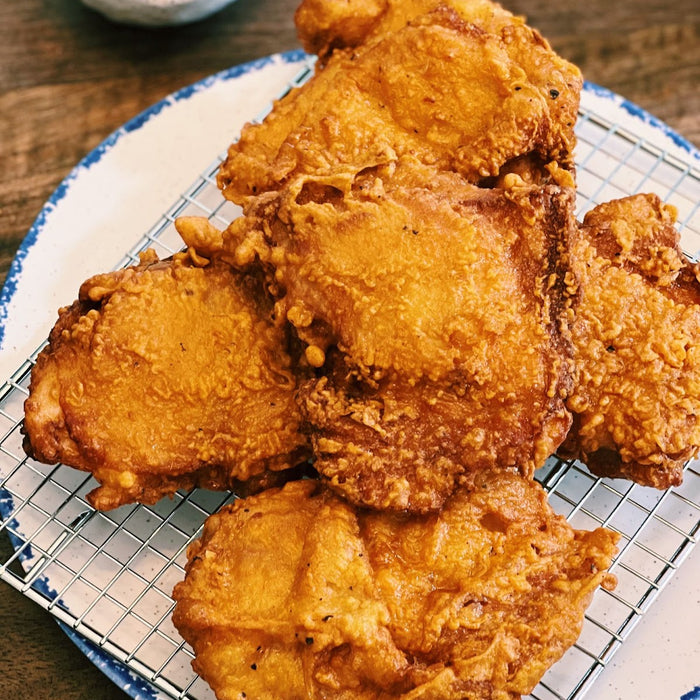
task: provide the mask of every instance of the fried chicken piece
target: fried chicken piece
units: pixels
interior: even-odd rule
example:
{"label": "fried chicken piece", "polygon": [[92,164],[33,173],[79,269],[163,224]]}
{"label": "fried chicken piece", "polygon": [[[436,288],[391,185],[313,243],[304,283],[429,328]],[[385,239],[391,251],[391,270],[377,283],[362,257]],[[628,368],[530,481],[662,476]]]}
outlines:
{"label": "fried chicken piece", "polygon": [[[458,172],[473,183],[488,182],[510,168],[510,163],[526,160],[532,181],[551,180],[545,165],[553,161],[565,169],[573,170],[574,126],[582,82],[579,70],[556,55],[541,37],[517,18],[491,4],[416,2],[391,4],[395,22],[378,25],[378,30],[363,38],[361,29],[347,30],[362,44],[334,52],[307,83],[280,100],[262,124],[247,124],[219,171],[218,182],[225,196],[240,205],[267,191],[275,191],[303,175],[326,176],[347,172],[351,177],[365,168],[388,164],[408,155],[439,168]],[[347,5],[352,13],[346,26],[363,26],[362,4],[359,17],[354,16],[355,4]],[[301,16],[314,15],[315,6]]]}
{"label": "fried chicken piece", "polygon": [[485,700],[514,700],[531,691],[544,673],[579,636],[585,610],[597,586],[614,587],[616,578],[608,573],[618,536],[609,530],[577,531],[552,511],[539,484],[503,471],[483,473],[475,492],[458,491],[439,515],[423,516],[371,512],[355,509],[315,481],[300,481],[237,502],[207,519],[201,539],[190,546],[185,579],[175,586],[173,622],[195,653],[194,668],[213,688],[218,698],[299,699],[307,698],[376,700],[431,698]]}
{"label": "fried chicken piece", "polygon": [[137,266],[91,278],[81,286],[78,300],[63,310],[32,371],[29,397],[25,403],[25,450],[37,460],[49,463],[61,462],[92,473],[101,485],[87,497],[97,509],[110,509],[129,502],[155,503],[162,496],[197,486],[215,489],[231,488],[246,480],[249,491],[280,482],[280,471],[295,466],[308,455],[306,440],[298,431],[300,416],[294,400],[296,385],[284,331],[270,320],[271,304],[261,293],[260,281],[237,273],[225,264],[177,253],[171,261],[161,261],[149,250]]}
{"label": "fried chicken piece", "polygon": [[259,208],[221,234],[205,221],[191,221],[182,237],[211,255],[225,255],[239,265],[267,264],[279,298],[276,316],[288,319],[306,345],[306,361],[322,370],[319,377],[301,386],[298,398],[312,434],[316,469],[353,502],[374,507],[425,512],[439,508],[458,482],[470,483],[476,471],[496,465],[517,468],[530,477],[558,447],[570,427],[570,416],[562,401],[570,380],[567,310],[563,286],[567,239],[573,225],[572,190],[552,186],[530,187],[513,175],[510,190],[482,190],[458,176],[404,160],[395,167],[372,169],[352,179],[300,179],[278,196],[261,197]]}
{"label": "fried chicken piece", "polygon": [[636,195],[596,207],[586,215],[570,257],[580,293],[573,330],[577,381],[566,405],[574,412],[574,425],[560,453],[582,459],[596,475],[625,478],[661,489],[682,483],[683,463],[697,454],[700,447],[700,287],[697,265],[691,264],[679,248],[679,235],[674,226],[675,209],[662,203],[656,195]]}
{"label": "fried chicken piece", "polygon": [[541,44],[544,50],[551,51],[549,44],[535,29],[527,26],[524,17],[515,16],[497,3],[490,0],[354,0],[350,3],[345,0],[303,0],[295,12],[295,22],[300,40],[305,50],[324,58],[337,49],[355,48],[373,38],[397,31],[420,16],[430,13],[440,7],[448,7],[456,12],[463,21],[477,26],[493,34],[502,34],[512,41],[522,37],[529,43]]}

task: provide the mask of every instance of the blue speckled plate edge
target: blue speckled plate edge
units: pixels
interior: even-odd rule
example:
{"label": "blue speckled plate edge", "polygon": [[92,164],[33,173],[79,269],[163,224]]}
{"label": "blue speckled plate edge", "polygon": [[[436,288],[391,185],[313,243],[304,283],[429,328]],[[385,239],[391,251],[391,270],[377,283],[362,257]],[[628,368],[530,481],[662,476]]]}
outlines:
{"label": "blue speckled plate edge", "polygon": [[108,678],[118,687],[135,700],[169,700],[170,696],[163,693],[152,684],[132,671],[126,666],[114,658],[98,646],[87,640],[64,623],[57,620],[58,625],[81,652]]}
{"label": "blue speckled plate edge", "polygon": [[639,123],[646,125],[659,134],[662,134],[669,143],[674,145],[684,155],[700,163],[700,152],[695,146],[664,122],[629,100],[603,87],[589,81],[584,81],[584,90],[587,95],[593,95],[610,102]]}

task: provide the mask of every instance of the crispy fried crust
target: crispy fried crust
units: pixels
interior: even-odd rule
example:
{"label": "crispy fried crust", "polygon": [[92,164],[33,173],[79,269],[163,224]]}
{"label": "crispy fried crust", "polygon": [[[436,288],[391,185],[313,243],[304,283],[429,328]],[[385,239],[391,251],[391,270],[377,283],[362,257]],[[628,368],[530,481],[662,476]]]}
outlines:
{"label": "crispy fried crust", "polygon": [[660,489],[681,483],[683,462],[696,455],[700,446],[700,289],[697,266],[690,263],[679,248],[673,208],[662,204],[656,195],[638,195],[600,205],[586,215],[570,257],[580,294],[573,331],[577,377],[567,405],[574,413],[574,425],[560,453],[581,458],[593,472],[602,476],[621,477]]}
{"label": "crispy fried crust", "polygon": [[335,49],[354,48],[376,37],[397,31],[417,18],[441,7],[449,7],[464,21],[478,26],[496,35],[506,28],[521,28],[532,36],[537,31],[526,26],[523,18],[512,15],[499,4],[488,0],[353,0],[352,4],[344,0],[302,0],[295,13],[295,22],[300,40],[306,51],[317,54],[323,59]]}
{"label": "crispy fried crust", "polygon": [[[514,467],[531,476],[565,437],[571,422],[562,400],[570,386],[567,335],[560,333],[566,310],[556,266],[567,243],[569,203],[565,192],[537,190],[508,193],[474,190],[449,177],[429,179],[434,189],[375,182],[376,199],[359,186],[360,194],[345,196],[338,210],[310,205],[283,217],[291,224],[277,241],[291,262],[278,261],[276,279],[286,289],[280,305],[313,350],[335,344],[341,353],[325,364],[321,378],[302,383],[298,399],[311,428],[317,470],[351,501],[374,507],[426,511],[439,508],[458,482],[469,484],[478,470],[495,466]],[[303,250],[303,265],[294,264]]]}
{"label": "crispy fried crust", "polygon": [[353,502],[376,507],[423,512],[438,509],[458,483],[469,483],[477,470],[495,466],[517,468],[530,477],[564,439],[571,421],[562,399],[570,387],[569,311],[564,286],[568,237],[575,224],[572,214],[572,190],[554,185],[532,187],[511,174],[508,189],[480,189],[454,173],[441,172],[410,159],[391,167],[371,169],[353,178],[300,178],[276,195],[261,196],[244,221],[237,221],[224,233],[213,231],[208,223],[181,222],[180,230],[189,244],[242,265],[263,265],[278,296],[277,317],[289,320],[306,346],[306,361],[320,370],[317,377],[301,384],[298,399],[312,437],[316,469]]}
{"label": "crispy fried crust", "polygon": [[133,501],[151,503],[181,488],[203,487],[225,489],[254,477],[249,489],[277,482],[266,470],[280,471],[298,464],[308,453],[306,440],[298,431],[300,416],[293,397],[296,385],[284,331],[270,322],[271,305],[260,292],[260,282],[234,272],[227,264],[198,259],[198,266],[184,253],[165,263],[149,251],[135,267],[94,277],[82,284],[78,301],[61,311],[46,348],[40,354],[31,376],[30,394],[25,404],[25,448],[35,459],[50,463],[60,462],[91,472],[102,485],[88,496],[96,508],[107,509]]}
{"label": "crispy fried crust", "polygon": [[396,515],[355,510],[316,482],[300,481],[235,503],[207,520],[201,540],[190,546],[185,580],[175,586],[174,624],[197,654],[193,665],[219,697],[362,699],[419,698],[513,700],[531,691],[547,668],[574,642],[580,631],[585,610],[597,585],[614,587],[614,577],[607,573],[618,536],[608,530],[576,531],[551,511],[541,486],[508,472],[485,472],[473,493],[458,491],[438,516]]}
{"label": "crispy fried crust", "polygon": [[366,168],[391,163],[407,154],[441,169],[456,171],[474,184],[495,177],[514,160],[531,155],[530,165],[545,176],[544,164],[555,161],[563,168],[573,168],[574,125],[582,81],[578,69],[557,56],[540,36],[518,19],[501,10],[499,23],[487,22],[477,13],[469,13],[462,2],[411,4],[410,25],[397,13],[398,20],[378,27],[369,37],[357,32],[363,44],[334,52],[310,81],[281,100],[261,125],[247,125],[219,171],[218,182],[225,196],[241,205],[266,191],[274,191],[302,175],[324,176],[342,172],[354,174]]}

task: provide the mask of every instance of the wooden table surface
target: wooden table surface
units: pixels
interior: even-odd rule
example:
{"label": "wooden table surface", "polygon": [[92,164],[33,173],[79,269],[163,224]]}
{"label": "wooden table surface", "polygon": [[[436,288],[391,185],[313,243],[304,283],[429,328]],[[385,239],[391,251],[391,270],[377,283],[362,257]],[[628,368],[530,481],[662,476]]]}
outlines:
{"label": "wooden table surface", "polygon": [[[3,0],[0,5],[3,40],[0,44],[0,283],[4,280],[15,251],[47,198],[76,163],[118,126],[170,92],[224,68],[272,53],[299,47],[292,19],[297,0],[239,0],[205,21],[177,28],[150,30],[112,24],[75,0]],[[528,18],[563,56],[579,64],[586,78],[616,91],[661,118],[696,145],[700,145],[700,4],[695,0],[585,0],[508,0],[505,7]],[[111,683],[66,638],[49,615],[5,584],[0,582],[0,683],[2,697],[74,700],[126,698],[126,694]],[[9,557],[10,547],[4,533],[0,537],[0,562]]]}

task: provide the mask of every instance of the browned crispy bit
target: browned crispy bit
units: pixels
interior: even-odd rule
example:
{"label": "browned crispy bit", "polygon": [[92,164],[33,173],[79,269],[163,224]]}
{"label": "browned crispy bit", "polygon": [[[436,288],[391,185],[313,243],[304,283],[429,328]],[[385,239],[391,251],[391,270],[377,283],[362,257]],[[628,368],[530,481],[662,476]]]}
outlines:
{"label": "browned crispy bit", "polygon": [[663,489],[681,482],[684,462],[696,455],[700,446],[700,286],[697,267],[681,252],[673,207],[666,206],[654,195],[636,195],[596,207],[586,215],[570,255],[579,295],[573,332],[577,378],[567,404],[574,414],[573,429],[560,451],[563,455],[578,457],[597,475],[630,479],[639,483]]}

